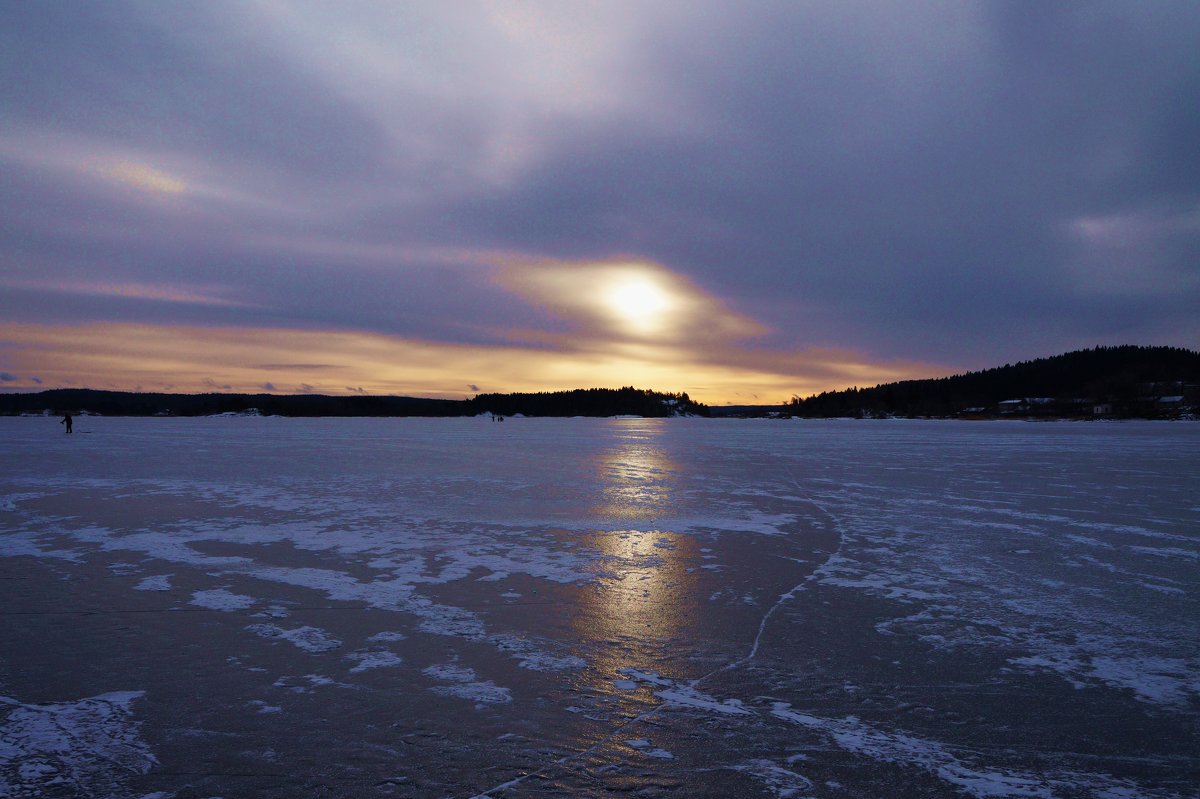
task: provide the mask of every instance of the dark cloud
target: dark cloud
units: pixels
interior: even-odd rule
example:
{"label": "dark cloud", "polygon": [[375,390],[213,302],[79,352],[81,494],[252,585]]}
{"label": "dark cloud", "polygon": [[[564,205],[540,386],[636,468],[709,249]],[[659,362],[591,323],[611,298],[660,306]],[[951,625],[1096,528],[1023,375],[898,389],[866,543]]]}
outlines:
{"label": "dark cloud", "polygon": [[236,27],[236,19],[218,5],[171,8],[116,2],[75,8],[47,5],[33,13],[10,6],[2,13],[0,59],[6,79],[0,86],[0,101],[10,125],[38,125],[53,119],[56,131],[116,138],[125,144],[167,150],[181,149],[255,166],[270,166],[317,181],[362,177],[378,166],[377,157],[387,151],[382,132],[350,103],[327,91],[313,91],[312,76],[272,54],[270,48],[253,46]]}
{"label": "dark cloud", "polygon": [[0,382],[14,382],[20,380],[17,376],[8,372],[0,372]]}
{"label": "dark cloud", "polygon": [[[705,127],[667,141],[624,128],[595,130],[555,153],[510,194],[481,197],[450,215],[456,227],[557,254],[642,252],[684,269],[745,308],[757,309],[792,342],[847,342],[879,353],[969,360],[973,353],[1044,351],[1108,332],[1113,311],[1111,299],[1093,296],[1088,274],[1068,267],[1079,256],[1066,228],[1083,215],[1146,210],[1155,215],[1191,213],[1162,258],[1194,306],[1200,299],[1197,269],[1200,180],[1190,179],[1200,162],[1195,133],[1200,111],[1194,100],[1200,59],[1179,31],[1200,32],[1195,11],[1180,4],[1148,16],[1137,5],[1057,6],[1036,37],[1013,32],[1009,17],[986,6],[970,32],[946,30],[967,15],[965,5],[943,19],[909,20],[892,40],[888,16],[813,20],[799,4],[775,15],[724,17],[700,47],[685,37],[661,53],[660,75],[670,75],[669,91],[685,94]],[[1175,329],[1195,342],[1197,324],[1165,293],[1155,302],[1129,296],[1127,336],[1156,337]],[[882,54],[867,45],[876,40],[890,43]],[[1136,284],[1138,263],[1125,264]]]}

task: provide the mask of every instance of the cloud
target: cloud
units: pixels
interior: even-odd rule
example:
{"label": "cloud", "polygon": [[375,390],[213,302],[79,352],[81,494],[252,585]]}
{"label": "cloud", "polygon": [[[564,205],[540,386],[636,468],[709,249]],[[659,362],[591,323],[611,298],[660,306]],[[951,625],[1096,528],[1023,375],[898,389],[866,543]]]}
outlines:
{"label": "cloud", "polygon": [[255,304],[227,297],[233,290],[227,287],[212,287],[194,288],[170,284],[153,284],[130,282],[88,282],[5,279],[0,277],[0,284],[12,289],[24,289],[33,291],[81,295],[173,303],[245,308],[260,307]]}
{"label": "cloud", "polygon": [[323,382],[310,383],[285,370],[273,370],[270,386],[293,381],[301,393],[362,393],[463,398],[461,373],[487,376],[486,385],[502,386],[504,391],[538,391],[630,385],[686,392],[701,401],[713,402],[754,394],[782,401],[793,395],[851,383],[858,384],[937,374],[927,363],[876,363],[849,351],[820,350],[783,354],[766,351],[732,360],[706,352],[653,341],[628,341],[619,346],[580,346],[566,354],[552,347],[517,344],[480,346],[434,342],[362,332],[258,328],[226,328],[116,324],[36,327],[0,322],[0,338],[17,344],[16,357],[36,358],[47,377],[62,383],[69,374],[78,384],[94,386],[147,383],[161,374],[171,374],[175,390],[184,392],[229,391],[252,394],[264,388],[263,373],[255,364],[276,362],[281,354],[298,350],[339,366],[323,373]]}
{"label": "cloud", "polygon": [[480,389],[478,385],[472,384],[468,384],[468,388],[473,392],[480,392]]}
{"label": "cloud", "polygon": [[187,187],[183,181],[166,173],[146,165],[128,162],[119,162],[100,170],[101,175],[138,188],[168,194],[182,194]]}
{"label": "cloud", "polygon": [[497,276],[500,284],[542,306],[574,327],[573,335],[542,338],[548,340],[574,341],[576,346],[595,346],[600,343],[653,341],[700,348],[714,340],[729,342],[761,334],[765,329],[753,321],[728,309],[721,301],[702,290],[685,277],[658,264],[628,260],[590,262],[550,262],[510,265]]}
{"label": "cloud", "polygon": [[260,385],[261,389],[268,392],[275,392],[278,390],[274,384],[269,382],[265,382]]}
{"label": "cloud", "polygon": [[[272,346],[256,378],[243,362],[237,383],[380,388],[348,361],[317,362],[301,345],[315,331],[371,335],[446,351],[528,352],[656,366],[664,356],[723,370],[746,364],[805,386],[836,377],[827,353],[873,367],[957,371],[1099,343],[1200,341],[1200,150],[1199,12],[1191,4],[1043,4],[1033,8],[986,2],[936,2],[908,9],[870,0],[842,3],[615,2],[498,4],[481,2],[337,7],[260,2],[171,5],[116,2],[69,9],[44,4],[3,15],[0,43],[10,68],[0,92],[4,279],[0,318],[29,327],[131,323],[145,327],[298,331],[295,347]],[[147,385],[166,377],[164,356],[140,371]],[[641,276],[643,288],[615,288],[622,268]],[[466,372],[502,390],[492,371]]]}
{"label": "cloud", "polygon": [[8,372],[0,372],[0,382],[14,382],[20,380],[17,376]]}

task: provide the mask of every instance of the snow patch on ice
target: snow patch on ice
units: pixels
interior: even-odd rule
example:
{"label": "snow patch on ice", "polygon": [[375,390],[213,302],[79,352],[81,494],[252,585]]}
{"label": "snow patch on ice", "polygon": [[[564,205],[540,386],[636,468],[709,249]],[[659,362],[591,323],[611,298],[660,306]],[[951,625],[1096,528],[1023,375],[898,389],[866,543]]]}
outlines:
{"label": "snow patch on ice", "polygon": [[751,711],[745,708],[740,700],[736,699],[719,700],[688,686],[682,686],[675,688],[653,692],[657,696],[669,704],[726,715],[751,715]]}
{"label": "snow patch on ice", "polygon": [[[194,592],[190,604],[195,605],[209,609],[228,612],[245,609],[253,606],[258,601],[252,597],[231,592],[223,588]],[[145,590],[167,590],[165,589],[141,589]]]}
{"label": "snow patch on ice", "polygon": [[27,704],[0,695],[0,796],[87,796],[107,799],[127,796],[126,782],[132,777],[148,773],[158,762],[139,734],[140,723],[133,720],[131,706],[134,701],[144,696],[142,690],[107,693],[73,702]]}
{"label": "snow patch on ice", "polygon": [[1200,695],[1200,665],[1180,658],[1150,657],[1096,657],[1091,660],[1090,675],[1108,684],[1133,690],[1136,696],[1144,701],[1162,704],[1184,705],[1188,700],[1189,695]]}
{"label": "snow patch on ice", "polygon": [[382,631],[371,636],[366,640],[374,642],[381,642],[406,640],[408,638],[404,633],[396,631]]}
{"label": "snow patch on ice", "polygon": [[392,652],[384,650],[380,651],[362,650],[347,654],[346,659],[359,661],[357,665],[350,669],[350,673],[357,673],[373,669],[400,666],[403,662],[401,657]]}
{"label": "snow patch on ice", "polygon": [[669,751],[659,748],[655,748],[649,740],[645,739],[631,739],[623,741],[626,745],[638,751],[645,756],[660,759],[674,759],[674,755]]}
{"label": "snow patch on ice", "polygon": [[44,547],[37,542],[43,536],[30,532],[7,533],[0,537],[0,557],[16,557],[23,556],[41,558],[52,558],[64,560],[74,563],[82,563],[84,558],[82,552],[76,550],[53,548],[49,546]]}
{"label": "snow patch on ice", "polygon": [[676,681],[662,676],[655,672],[637,669],[630,667],[618,669],[618,673],[625,675],[636,681],[664,687],[671,687],[677,685]]}
{"label": "snow patch on ice", "polygon": [[802,792],[814,788],[813,783],[802,775],[782,767],[766,759],[752,759],[733,766],[734,770],[747,774],[762,783],[780,799],[792,799]]}
{"label": "snow patch on ice", "polygon": [[886,732],[873,727],[852,716],[841,719],[826,719],[794,711],[788,703],[774,702],[772,715],[783,720],[825,733],[845,750],[884,762],[912,765],[930,772],[976,797],[995,797],[1022,796],[1052,798],[1055,794],[1046,781],[1036,775],[976,769],[965,763],[948,751],[942,744],[899,733]]}
{"label": "snow patch on ice", "polygon": [[331,636],[325,631],[319,628],[310,626],[304,626],[292,629],[285,629],[276,625],[259,623],[248,625],[246,629],[264,638],[286,640],[302,650],[312,653],[327,652],[343,645],[341,641]]}
{"label": "snow patch on ice", "polygon": [[144,591],[170,591],[172,586],[170,580],[172,574],[158,575],[148,576],[139,581],[134,587],[135,590]]}
{"label": "snow patch on ice", "polygon": [[295,693],[310,693],[314,689],[320,687],[330,687],[353,688],[354,686],[337,681],[324,675],[310,674],[301,676],[282,676],[273,683],[273,687],[282,688]]}
{"label": "snow patch on ice", "polygon": [[430,677],[450,684],[429,688],[436,693],[468,700],[483,704],[506,704],[512,701],[510,689],[496,685],[493,681],[478,681],[473,669],[451,663],[434,665],[424,669],[423,673]]}
{"label": "snow patch on ice", "polygon": [[737,699],[720,700],[702,692],[689,684],[677,682],[661,676],[654,672],[625,667],[618,672],[629,677],[635,686],[640,682],[664,689],[654,691],[654,695],[661,699],[670,707],[681,707],[727,715],[754,715]]}
{"label": "snow patch on ice", "polygon": [[486,639],[500,651],[510,653],[513,658],[518,660],[519,667],[535,671],[559,671],[584,668],[588,664],[584,659],[573,655],[555,655],[544,651],[527,639],[513,635],[497,634]]}

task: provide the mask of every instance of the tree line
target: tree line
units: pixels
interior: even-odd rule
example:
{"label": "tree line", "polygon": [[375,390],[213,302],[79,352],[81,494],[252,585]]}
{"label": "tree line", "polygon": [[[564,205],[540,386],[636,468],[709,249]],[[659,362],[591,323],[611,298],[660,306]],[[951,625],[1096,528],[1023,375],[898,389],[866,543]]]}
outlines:
{"label": "tree line", "polygon": [[[1003,401],[1030,398],[1055,400],[1041,405],[1046,414],[1094,416],[1097,408],[1108,408],[1108,416],[1154,416],[1163,414],[1163,397],[1182,396],[1184,408],[1200,401],[1195,395],[1200,384],[1200,352],[1173,347],[1122,346],[1099,347],[941,378],[901,381],[863,389],[858,387],[822,393],[805,398],[795,397],[783,406],[785,414],[811,418],[858,416],[952,417],[967,414],[1000,415]],[[1171,413],[1179,409],[1173,404]]]}
{"label": "tree line", "polygon": [[481,394],[471,399],[456,400],[390,396],[349,396],[209,393],[205,394],[179,394],[107,391],[88,389],[55,389],[34,393],[0,394],[0,414],[9,415],[40,413],[84,412],[115,416],[206,416],[231,413],[299,417],[440,417],[473,416],[481,414],[540,416],[604,416],[631,415],[661,417],[681,414],[708,415],[708,406],[692,401],[686,393],[672,394],[626,387],[618,389],[586,389],[539,393]]}

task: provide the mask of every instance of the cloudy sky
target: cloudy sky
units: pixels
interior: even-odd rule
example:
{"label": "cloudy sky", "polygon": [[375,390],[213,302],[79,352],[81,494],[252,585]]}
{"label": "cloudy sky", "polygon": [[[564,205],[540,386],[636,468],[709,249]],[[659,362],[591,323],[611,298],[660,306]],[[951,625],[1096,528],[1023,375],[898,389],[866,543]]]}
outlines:
{"label": "cloudy sky", "polygon": [[1105,343],[1200,345],[1200,11],[1196,2],[811,2],[604,0],[313,3],[278,0],[0,3],[0,391],[75,386],[117,389],[356,392],[461,397],[483,392],[628,385],[689,393],[710,403],[775,402],[825,389],[976,369]]}

